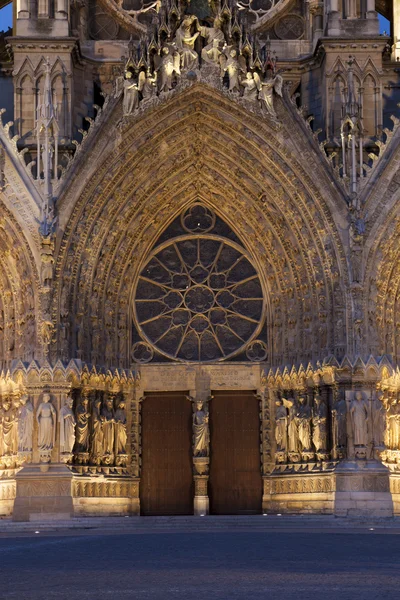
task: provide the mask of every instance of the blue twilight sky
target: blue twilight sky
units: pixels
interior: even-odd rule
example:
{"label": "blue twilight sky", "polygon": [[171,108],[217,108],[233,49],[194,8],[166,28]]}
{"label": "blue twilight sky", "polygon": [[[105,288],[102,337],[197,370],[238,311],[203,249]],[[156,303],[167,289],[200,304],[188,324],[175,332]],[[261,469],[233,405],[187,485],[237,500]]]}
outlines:
{"label": "blue twilight sky", "polygon": [[[0,10],[0,31],[4,31],[11,27],[12,23],[12,3]],[[383,17],[384,16],[379,15],[380,27],[380,33],[386,32],[388,35],[390,32],[390,24],[388,20]]]}

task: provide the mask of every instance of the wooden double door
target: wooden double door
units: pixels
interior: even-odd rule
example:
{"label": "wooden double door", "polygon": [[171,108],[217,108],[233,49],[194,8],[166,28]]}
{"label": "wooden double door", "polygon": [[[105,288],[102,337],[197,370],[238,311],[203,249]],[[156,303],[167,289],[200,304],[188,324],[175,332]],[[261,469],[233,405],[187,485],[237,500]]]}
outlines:
{"label": "wooden double door", "polygon": [[[184,392],[147,393],[142,403],[142,464],[140,489],[141,515],[186,515],[193,514],[194,491],[192,449],[192,405]],[[210,464],[209,493],[211,514],[257,514],[261,512],[262,500],[262,482],[260,464],[260,428],[258,400],[252,391],[213,391],[213,399],[209,402],[210,418]]]}
{"label": "wooden double door", "polygon": [[261,471],[259,403],[253,391],[219,391],[213,393],[213,399],[209,402],[210,414],[211,452],[209,488],[210,514],[260,514],[262,507],[262,480]]}

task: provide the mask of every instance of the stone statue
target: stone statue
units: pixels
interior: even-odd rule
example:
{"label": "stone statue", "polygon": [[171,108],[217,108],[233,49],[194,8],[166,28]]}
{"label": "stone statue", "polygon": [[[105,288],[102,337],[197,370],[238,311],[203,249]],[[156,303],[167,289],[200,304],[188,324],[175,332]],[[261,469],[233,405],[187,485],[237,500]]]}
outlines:
{"label": "stone statue", "polygon": [[229,85],[228,87],[229,91],[233,91],[240,92],[240,75],[246,73],[246,62],[243,56],[239,55],[239,58],[237,51],[231,46],[225,46],[220,58],[221,66],[221,77],[227,72],[229,80]]}
{"label": "stone statue", "polygon": [[[180,54],[170,45],[168,46],[163,46],[160,57],[158,57],[156,71],[159,75],[158,79],[159,85],[159,92],[166,92],[172,89],[174,76],[180,75]],[[156,61],[157,54],[155,58]]]}
{"label": "stone statue", "polygon": [[88,407],[89,402],[88,398],[85,394],[81,399],[76,411],[76,434],[75,451],[79,453],[87,453],[89,450],[89,425],[90,413]]}
{"label": "stone statue", "polygon": [[254,76],[251,72],[246,72],[246,79],[241,79],[241,84],[244,89],[243,97],[249,100],[253,101],[257,100],[259,92],[257,82]]}
{"label": "stone statue", "polygon": [[216,68],[220,68],[220,60],[221,52],[219,49],[220,42],[216,39],[214,39],[211,45],[205,47],[202,51],[202,56],[203,62],[215,66]]}
{"label": "stone statue", "polygon": [[115,412],[115,455],[123,454],[127,454],[127,420],[125,406],[125,400],[121,399]]}
{"label": "stone statue", "polygon": [[115,419],[113,403],[113,399],[109,397],[103,404],[101,412],[102,425],[103,437],[103,455],[113,455],[114,449],[114,429]]}
{"label": "stone statue", "polygon": [[373,438],[374,446],[379,448],[384,447],[385,443],[386,417],[386,411],[385,407],[383,403],[383,393],[378,391],[377,397],[373,399],[371,404],[372,414],[372,422]]}
{"label": "stone statue", "polygon": [[36,415],[36,419],[38,424],[38,447],[39,451],[51,451],[53,448],[55,443],[56,425],[56,411],[51,402],[51,398],[49,394],[45,393],[41,403],[38,407]]}
{"label": "stone statue", "polygon": [[301,452],[309,452],[311,449],[311,409],[305,401],[305,396],[299,396],[299,405],[297,410],[296,417],[300,447]]}
{"label": "stone statue", "polygon": [[91,459],[93,463],[99,465],[101,461],[103,450],[103,435],[101,413],[100,415],[101,407],[101,398],[96,398],[93,404],[92,419],[91,446]]}
{"label": "stone statue", "polygon": [[123,115],[129,115],[137,109],[139,105],[139,86],[138,82],[134,81],[132,72],[128,70],[125,74],[124,85],[123,110]]}
{"label": "stone statue", "polygon": [[332,409],[332,416],[333,422],[332,426],[333,440],[333,445],[335,449],[344,449],[347,444],[347,410],[345,398],[342,396],[337,399]]}
{"label": "stone statue", "polygon": [[9,456],[13,454],[13,446],[14,438],[13,440],[14,428],[14,418],[15,416],[12,407],[11,397],[5,397],[3,401],[3,406],[1,411],[2,431],[2,436],[3,456]]}
{"label": "stone statue", "polygon": [[201,32],[197,31],[192,34],[192,28],[194,25],[197,29],[198,21],[196,15],[185,15],[180,26],[176,31],[175,40],[176,47],[180,55],[180,67],[184,70],[194,70],[198,68],[198,55],[194,48],[195,41]]}
{"label": "stone statue", "polygon": [[207,457],[209,454],[209,415],[207,410],[205,410],[204,401],[200,400],[196,400],[195,405],[195,410],[193,414],[193,455],[196,457]]}
{"label": "stone statue", "polygon": [[350,404],[350,417],[353,436],[353,440],[354,446],[366,446],[368,442],[368,407],[362,392],[358,390],[354,394],[353,400]]}
{"label": "stone statue", "polygon": [[20,401],[17,396],[12,402],[12,450],[13,454],[18,454],[18,419],[19,415]]}
{"label": "stone statue", "polygon": [[258,74],[254,73],[254,78],[256,79],[259,91],[259,95],[258,95],[261,105],[273,118],[277,118],[276,112],[274,106],[274,93],[275,93],[282,97],[283,78],[279,75],[273,76],[272,71],[268,70],[267,73],[267,78],[263,83],[259,78]]}
{"label": "stone statue", "polygon": [[398,444],[399,436],[398,434],[399,430],[398,409],[398,405],[394,395],[388,403],[387,412],[387,436],[388,447],[392,450],[398,449]]}
{"label": "stone statue", "polygon": [[75,441],[75,430],[76,420],[72,410],[73,402],[72,398],[68,397],[59,413],[60,433],[60,453],[72,453],[74,447]]}
{"label": "stone statue", "polygon": [[34,411],[33,406],[27,395],[25,394],[20,397],[20,404],[18,420],[18,452],[24,453],[25,452],[29,453],[32,452],[33,444],[33,433]]}
{"label": "stone statue", "polygon": [[325,402],[322,401],[320,394],[316,391],[314,399],[314,407],[312,413],[312,419],[313,429],[312,440],[317,452],[322,452],[326,450],[327,446],[327,408]]}
{"label": "stone statue", "polygon": [[206,44],[201,53],[202,60],[206,63],[210,64],[219,65],[219,58],[221,54],[220,48],[225,44],[225,37],[221,28],[222,26],[222,20],[217,16],[214,20],[213,27],[200,26],[200,35],[206,39]]}
{"label": "stone statue", "polygon": [[289,452],[294,453],[299,453],[299,437],[297,423],[296,418],[297,409],[294,398],[289,399],[284,401],[285,406],[287,407],[289,412],[288,419],[288,448]]}
{"label": "stone statue", "polygon": [[282,400],[278,398],[275,403],[276,404],[275,415],[275,438],[278,452],[287,452],[287,433],[288,415],[286,407],[284,405]]}
{"label": "stone statue", "polygon": [[152,74],[150,69],[148,69],[145,75],[141,89],[142,95],[142,99],[144,102],[151,99],[156,94],[157,90],[157,73]]}

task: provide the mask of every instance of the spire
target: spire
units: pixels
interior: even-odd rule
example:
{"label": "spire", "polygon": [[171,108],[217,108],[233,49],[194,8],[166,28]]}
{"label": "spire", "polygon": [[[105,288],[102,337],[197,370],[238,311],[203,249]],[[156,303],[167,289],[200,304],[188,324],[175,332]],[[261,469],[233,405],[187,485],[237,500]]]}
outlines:
{"label": "spire", "polygon": [[[358,185],[358,178],[363,177],[363,131],[361,115],[361,107],[356,97],[354,81],[354,71],[353,66],[355,62],[354,57],[350,56],[347,62],[348,67],[347,72],[347,87],[346,98],[342,105],[341,133],[343,160],[343,176],[350,178],[350,194],[352,198],[356,198]],[[357,157],[357,145],[359,151]]]}

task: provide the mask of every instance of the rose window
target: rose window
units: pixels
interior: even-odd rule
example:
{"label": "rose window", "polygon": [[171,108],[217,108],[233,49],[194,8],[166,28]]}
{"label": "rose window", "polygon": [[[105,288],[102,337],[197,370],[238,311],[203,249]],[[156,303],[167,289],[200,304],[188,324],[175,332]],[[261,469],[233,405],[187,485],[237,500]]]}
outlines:
{"label": "rose window", "polygon": [[212,211],[197,203],[183,213],[178,223],[170,227],[173,236],[161,236],[161,243],[154,248],[140,274],[134,300],[135,321],[142,338],[163,355],[175,360],[188,361],[216,361],[235,355],[243,349],[256,337],[261,325],[264,306],[260,279],[246,252],[224,223],[216,218]]}

